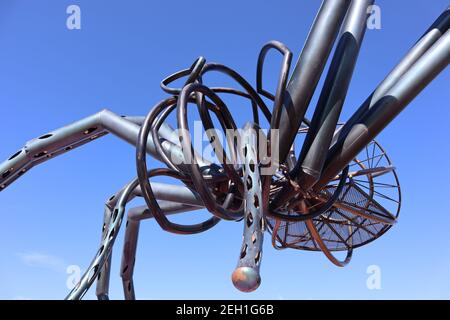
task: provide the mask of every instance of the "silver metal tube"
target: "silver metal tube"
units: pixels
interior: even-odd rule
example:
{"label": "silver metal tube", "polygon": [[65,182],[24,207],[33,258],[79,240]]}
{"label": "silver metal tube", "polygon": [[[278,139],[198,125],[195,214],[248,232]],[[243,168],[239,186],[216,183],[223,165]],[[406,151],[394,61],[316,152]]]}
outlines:
{"label": "silver metal tube", "polygon": [[[130,120],[105,109],[95,114],[27,142],[23,148],[14,154],[4,162],[0,164],[0,192],[29,170],[37,165],[92,141],[100,137],[105,135],[109,132],[116,136],[135,146],[141,125],[135,124],[140,120],[135,117],[131,117]],[[161,127],[160,134],[166,140],[162,142],[162,146],[165,152],[173,159],[179,163],[184,163],[184,156],[180,147],[166,139],[174,140],[174,134],[170,127],[167,125]],[[158,156],[151,134],[148,140],[146,151],[155,158],[160,160],[159,155]],[[207,166],[210,164],[205,161],[199,161],[201,166]]]}
{"label": "silver metal tube", "polygon": [[382,98],[396,83],[431,47],[450,27],[450,7],[448,7],[433,23],[425,33],[397,65],[377,87],[374,91],[350,118],[343,127],[336,131],[332,144],[333,145],[338,141],[340,136],[344,136],[348,134],[352,126]]}
{"label": "silver metal tube", "polygon": [[[161,200],[171,201],[198,207],[204,207],[203,203],[198,194],[185,186],[154,182],[151,182],[153,193],[156,199]],[[142,196],[141,188],[138,186],[133,193],[137,196]]]}
{"label": "silver metal tube", "polygon": [[[173,202],[175,201],[158,200],[158,203],[163,211],[164,211],[165,215],[170,215],[203,209],[203,207],[193,206],[181,203]],[[146,206],[141,206],[134,208],[130,209],[128,213],[128,220],[138,221],[153,218],[153,214],[152,214],[150,209]]]}
{"label": "silver metal tube", "polygon": [[[135,294],[133,276],[136,259],[137,246],[139,233],[140,221],[145,219],[149,219],[153,217],[150,210],[147,206],[142,206],[133,208],[128,211],[128,215],[125,234],[124,244],[121,265],[121,273],[124,295],[126,300],[135,300]],[[200,209],[199,207],[191,206],[184,204],[162,200],[158,202],[164,214],[169,215]]]}
{"label": "silver metal tube", "polygon": [[280,161],[284,161],[288,154],[300,126],[302,122],[307,108],[313,95],[339,30],[342,21],[350,4],[350,0],[324,0],[312,26],[304,47],[287,86],[286,92],[281,112],[280,129],[280,141],[284,141],[280,146],[280,152],[279,157]]}
{"label": "silver metal tube", "polygon": [[[102,110],[98,115],[99,117],[99,121],[107,131],[111,133],[125,141],[133,145],[136,145],[136,143],[140,128],[140,126],[134,123],[127,121],[125,122],[123,118],[108,110]],[[154,158],[159,159],[152,137],[150,136],[148,140],[147,147],[147,152],[153,156]],[[171,149],[171,145],[167,141],[162,144],[168,149]],[[179,156],[179,153],[175,152],[173,156]]]}
{"label": "silver metal tube", "polygon": [[261,177],[259,168],[257,147],[258,143],[258,139],[256,131],[251,123],[247,123],[242,134],[242,142],[244,163],[243,167],[245,191],[244,193],[245,207],[243,241],[239,259],[237,266],[232,275],[232,280],[235,287],[241,291],[246,292],[250,292],[255,290],[260,286],[261,279],[259,270],[262,258],[264,227],[264,221],[262,200]]}
{"label": "silver metal tube", "polygon": [[317,182],[320,177],[322,170],[345,99],[365,32],[369,6],[373,4],[374,0],[353,0],[345,18],[335,53],[331,64],[304,143],[299,157],[299,161],[294,172],[300,186],[306,191]]}
{"label": "silver metal tube", "polygon": [[356,157],[361,150],[393,120],[437,75],[449,65],[450,61],[450,30],[448,30],[388,91],[357,123],[352,126],[348,135],[341,137],[344,141],[330,151],[331,159],[317,185],[319,187],[324,185],[340,172],[350,161]]}
{"label": "silver metal tube", "polygon": [[[99,300],[109,300],[109,292],[110,274],[112,258],[112,254],[110,254],[102,268],[100,272],[97,280],[96,289],[96,295]],[[112,211],[106,204],[105,206],[103,223],[102,228],[101,243],[106,236],[106,233],[108,229],[107,227],[109,224],[111,219]]]}

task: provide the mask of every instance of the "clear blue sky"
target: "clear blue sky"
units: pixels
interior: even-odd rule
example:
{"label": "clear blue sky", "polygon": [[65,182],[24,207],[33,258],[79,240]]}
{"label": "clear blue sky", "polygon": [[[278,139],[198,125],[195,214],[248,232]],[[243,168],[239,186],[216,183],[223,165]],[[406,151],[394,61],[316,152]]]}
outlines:
{"label": "clear blue sky", "polygon": [[[189,66],[198,55],[232,66],[254,84],[257,53],[264,43],[273,39],[283,41],[293,52],[296,60],[321,1],[86,1],[47,1],[1,0],[0,5],[0,160],[6,159],[30,139],[96,112],[106,107],[120,114],[145,115],[153,104],[165,97],[158,82],[168,74]],[[450,116],[450,69],[446,69],[378,138],[397,166],[403,190],[403,206],[398,224],[381,238],[367,246],[356,250],[351,265],[342,269],[334,266],[320,253],[289,250],[275,251],[266,240],[261,272],[263,284],[255,293],[244,294],[235,290],[229,278],[236,264],[241,243],[242,223],[223,222],[205,234],[193,236],[182,236],[163,233],[153,220],[144,222],[141,229],[135,276],[137,297],[152,299],[179,298],[268,299],[365,298],[369,299],[414,298],[450,298],[450,229],[449,179],[450,137],[448,120]],[[134,148],[109,136],[33,169],[0,195],[0,298],[62,298],[67,294],[65,269],[68,264],[87,267],[97,248],[100,235],[104,200],[135,176]],[[382,11],[382,29],[367,32],[343,112],[342,121],[351,114],[447,6],[448,0],[418,1],[397,1],[379,0]],[[122,298],[119,271],[123,229],[115,246],[111,286],[111,298]],[[66,27],[66,7],[71,4],[80,5],[82,14],[82,29],[70,31]],[[366,289],[367,267],[376,264],[382,269],[381,290]],[[232,106],[239,124],[249,119],[246,105]],[[267,70],[266,78],[275,80],[279,70],[275,66]],[[95,297],[91,289],[86,298]]]}

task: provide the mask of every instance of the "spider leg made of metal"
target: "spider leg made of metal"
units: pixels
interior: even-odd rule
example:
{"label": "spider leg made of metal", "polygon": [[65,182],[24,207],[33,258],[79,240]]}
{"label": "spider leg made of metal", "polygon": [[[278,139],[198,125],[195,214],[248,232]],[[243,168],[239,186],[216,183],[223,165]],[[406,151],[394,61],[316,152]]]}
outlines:
{"label": "spider leg made of metal", "polygon": [[[133,275],[140,222],[141,220],[154,218],[151,212],[146,206],[140,206],[128,210],[124,242],[121,266],[121,275],[123,283],[124,293],[125,299],[130,300],[135,300],[135,295],[133,279]],[[99,300],[109,300],[109,285],[112,255],[111,253],[98,275],[96,290],[96,294]],[[196,206],[182,203],[163,200],[157,200],[165,215],[177,214],[203,208]],[[110,211],[106,210],[105,223],[108,224],[110,220]],[[107,230],[105,227],[102,232],[102,240]]]}
{"label": "spider leg made of metal", "polygon": [[[101,279],[101,284],[97,292],[102,299],[107,299],[107,293],[110,263],[105,267],[105,263],[109,260],[115,240],[119,232],[123,219],[127,203],[134,199],[137,196],[142,196],[139,187],[139,182],[137,178],[128,184],[111,199],[107,204],[109,216],[105,218],[105,223],[109,222],[102,231],[102,239],[100,247],[89,266],[81,278],[78,284],[71,290],[65,299],[72,300],[81,299],[89,289],[98,277],[101,270],[105,271],[106,278]],[[215,225],[206,223],[204,226],[206,230]],[[174,204],[170,201],[166,200],[161,204],[170,205]],[[184,188],[177,186],[170,186],[171,188]],[[108,206],[113,204],[113,208]],[[164,171],[169,169],[160,169]],[[197,205],[196,208],[199,208],[197,201]],[[169,186],[165,185],[166,189]],[[166,193],[161,190],[163,194]]]}
{"label": "spider leg made of metal", "polygon": [[[92,141],[109,133],[114,135],[131,144],[135,145],[144,119],[140,117],[131,117],[119,116],[108,110],[103,110],[91,116],[41,136],[28,142],[25,146],[0,165],[0,191],[2,191],[31,168],[37,165]],[[182,161],[183,155],[178,145],[174,143],[177,136],[167,124],[163,123],[160,127],[158,132],[162,142],[158,141],[165,152],[169,153],[178,161]],[[178,201],[183,198],[183,193],[176,188],[165,188],[165,192],[155,191],[157,198],[161,196],[169,201],[176,191]],[[149,137],[145,150],[156,159],[161,159],[156,151],[153,139]],[[107,206],[105,210],[105,225],[109,224],[111,216],[117,215],[117,210]],[[100,279],[109,279],[109,260],[106,264],[105,271]],[[203,205],[197,196],[189,200],[197,205]],[[137,193],[141,196],[140,187],[133,189],[134,197]],[[82,297],[79,292],[71,297]],[[107,285],[107,280],[102,280],[101,283]],[[207,162],[203,162],[204,167],[208,166]],[[104,233],[108,232],[108,228],[104,228]]]}
{"label": "spider leg made of metal", "polygon": [[[131,144],[136,145],[140,128],[141,118],[133,118],[121,117],[110,111],[105,109],[93,115],[29,141],[22,149],[15,153],[4,162],[0,164],[0,191],[4,190],[13,182],[33,167],[48,160],[110,133]],[[169,141],[173,139],[173,131],[167,124],[160,128],[160,136],[163,140],[162,145],[166,152],[170,152],[173,157],[182,157],[182,153],[178,145]],[[153,140],[150,136],[145,150],[155,158],[161,159],[156,151]],[[177,160],[181,161],[184,159],[180,158]]]}
{"label": "spider leg made of metal", "polygon": [[[325,2],[317,17],[300,58],[302,66],[298,65],[294,71],[295,76],[290,81],[288,91],[295,85],[296,78],[306,77],[310,80],[301,87],[295,98],[299,100],[296,106],[299,116],[303,117],[323,69],[329,54],[342,22],[342,27],[338,39],[336,49],[331,62],[329,70],[312,118],[307,135],[297,159],[297,163],[290,174],[304,190],[308,190],[319,179],[322,169],[341,111],[365,33],[368,7],[373,4],[374,0],[362,0],[349,3],[342,1],[334,1]],[[271,205],[271,210],[275,210],[296,192],[287,184]],[[334,19],[326,19],[329,10],[337,10]],[[289,153],[285,146],[285,151],[281,150],[281,159],[284,160],[283,156]],[[320,62],[320,68],[316,68],[318,64],[311,63],[312,58]],[[282,127],[280,135],[283,140],[284,132]],[[325,41],[321,40],[323,35],[326,30]],[[281,118],[286,119],[286,111]],[[295,139],[295,132],[291,139]],[[344,18],[347,9],[349,5],[347,14]]]}
{"label": "spider leg made of metal", "polygon": [[[195,210],[203,207],[202,203],[198,196],[195,192],[184,186],[152,182],[152,187],[159,204],[163,206],[161,208],[165,215],[186,211]],[[100,271],[98,276],[96,292],[97,297],[101,300],[108,299],[111,259],[112,255],[110,254]],[[122,190],[108,199],[105,205],[104,221],[102,228],[102,241],[106,236],[115,205],[116,205]],[[137,208],[129,210],[128,216],[126,233],[125,238],[132,238],[133,236],[127,235],[132,229],[129,231],[128,226],[131,218],[134,224],[138,220],[154,217],[149,210],[145,211],[142,216],[136,214]],[[135,197],[142,197],[140,185],[133,190],[130,200]],[[131,249],[124,249],[124,254]],[[148,207],[142,207],[144,211]],[[135,227],[131,224],[130,228]],[[125,240],[125,244],[129,241]]]}
{"label": "spider leg made of metal", "polygon": [[450,6],[434,22],[397,65],[369,96],[339,131],[335,133],[331,146],[328,152],[321,177],[314,187],[320,189],[331,179],[348,163],[398,115],[434,78],[450,64]]}
{"label": "spider leg made of metal", "polygon": [[[101,269],[97,277],[96,297],[100,300],[109,300],[109,291],[110,275],[112,259],[112,254],[110,254]],[[106,203],[104,211],[104,215],[102,227],[101,242],[106,237],[107,227],[110,223],[112,214],[112,211]]]}
{"label": "spider leg made of metal", "polygon": [[[76,286],[70,291],[66,298],[68,300],[77,300],[82,298],[86,293],[98,276],[99,273],[103,268],[111,253],[113,245],[119,231],[125,211],[125,207],[128,202],[132,200],[135,196],[133,193],[138,185],[137,179],[135,179],[127,185],[117,196],[116,203],[110,214],[110,218],[105,220],[110,222],[106,226],[106,230],[104,230],[100,247],[91,263]],[[104,294],[102,297],[105,298]]]}
{"label": "spider leg made of metal", "polygon": [[[141,220],[150,219],[154,217],[150,209],[144,206],[129,209],[127,218],[123,251],[121,266],[121,274],[123,286],[124,296],[126,300],[135,300],[135,295],[133,276],[136,258],[136,253],[139,230]],[[182,203],[161,200],[157,202],[165,215],[169,215],[183,213],[190,211],[202,209],[203,207],[194,206]]]}

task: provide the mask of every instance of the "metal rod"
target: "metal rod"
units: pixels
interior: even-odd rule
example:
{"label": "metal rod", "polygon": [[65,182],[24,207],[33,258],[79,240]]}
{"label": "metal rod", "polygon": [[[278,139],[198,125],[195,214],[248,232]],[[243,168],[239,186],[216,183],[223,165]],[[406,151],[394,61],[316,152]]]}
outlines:
{"label": "metal rod", "polygon": [[372,0],[353,0],[345,18],[334,56],[332,61],[317,105],[295,169],[294,170],[293,177],[297,176],[298,183],[306,191],[317,182],[320,177],[322,170],[345,99],[366,29],[366,23],[368,15],[367,8],[375,2]]}
{"label": "metal rod", "polygon": [[[14,154],[4,162],[0,164],[0,192],[29,170],[37,165],[92,141],[107,134],[109,132],[133,145],[136,145],[140,126],[124,117],[119,116],[112,112],[105,109],[95,114],[71,124],[53,131],[27,142],[23,148]],[[162,126],[160,131],[161,137],[168,140],[163,141],[162,145],[165,151],[169,153],[172,157],[182,161],[183,155],[180,147],[168,141],[169,139],[173,139],[173,134],[169,126]],[[157,159],[160,159],[151,136],[146,146],[146,151]],[[139,120],[134,117],[132,120]],[[203,161],[202,164],[207,165]]]}
{"label": "metal rod", "polygon": [[[112,258],[112,254],[110,254],[100,271],[97,281],[96,290],[96,295],[99,300],[109,300],[109,291],[110,275]],[[105,208],[102,228],[101,243],[103,240],[106,236],[108,230],[107,226],[111,223],[110,222],[112,214],[112,210],[106,203]]]}
{"label": "metal rod", "polygon": [[279,157],[280,161],[284,161],[287,156],[301,124],[320,77],[337,36],[342,21],[350,4],[350,0],[324,0],[312,26],[304,47],[289,81],[286,91],[281,112],[280,131],[280,141],[284,141],[280,146]]}
{"label": "metal rod", "polygon": [[243,242],[237,266],[232,275],[232,280],[235,287],[241,291],[246,292],[250,292],[255,290],[259,287],[261,280],[259,271],[262,257],[264,226],[264,222],[261,187],[262,185],[259,167],[257,147],[258,145],[258,139],[256,131],[251,123],[247,123],[244,128],[242,135],[242,141],[244,165],[243,167],[245,191],[244,193],[245,203],[244,223]]}
{"label": "metal rod", "polygon": [[[133,277],[135,264],[140,224],[141,220],[153,218],[153,215],[147,206],[141,206],[130,209],[128,212],[122,258],[121,265],[121,275],[123,286],[124,295],[126,300],[136,300],[135,294]],[[185,204],[162,200],[158,202],[165,215],[175,214],[200,209],[199,207],[191,206]]]}
{"label": "metal rod", "polygon": [[[349,132],[354,124],[380,100],[397,82],[427,51],[450,27],[450,7],[448,7],[433,23],[424,34],[405,56],[377,87],[374,91],[364,102],[345,124],[344,126],[337,130],[334,136],[332,145],[336,144],[340,136],[346,136]],[[327,160],[329,162],[329,156]]]}
{"label": "metal rod", "polygon": [[[151,182],[153,193],[156,199],[176,202],[192,206],[203,207],[203,204],[198,194],[194,191],[185,186],[155,182]],[[142,196],[142,191],[139,185],[134,192],[138,196]]]}
{"label": "metal rod", "polygon": [[317,184],[318,187],[323,186],[339,173],[345,165],[355,158],[360,151],[394,119],[445,67],[450,63],[450,30],[447,30],[445,34],[405,73],[369,111],[364,114],[359,121],[352,126],[349,133],[345,136],[341,135],[338,141],[330,151],[329,161],[320,180]]}

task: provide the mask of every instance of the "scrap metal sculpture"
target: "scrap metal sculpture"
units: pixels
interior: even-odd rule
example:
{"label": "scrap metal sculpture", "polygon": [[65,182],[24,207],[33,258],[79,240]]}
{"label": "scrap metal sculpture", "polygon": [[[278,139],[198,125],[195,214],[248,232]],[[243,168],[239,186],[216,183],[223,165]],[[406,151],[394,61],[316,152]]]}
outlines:
{"label": "scrap metal sculpture", "polygon": [[[258,58],[255,89],[232,68],[216,63],[208,63],[200,56],[190,68],[171,75],[162,81],[161,86],[170,96],[155,106],[146,117],[119,116],[106,110],[30,141],[0,166],[0,190],[4,189],[34,166],[110,133],[136,146],[137,177],[106,202],[101,244],[92,262],[78,284],[68,295],[67,299],[81,299],[96,279],[98,299],[108,299],[112,248],[124,218],[126,226],[121,272],[126,300],[135,298],[133,276],[140,221],[153,217],[164,230],[180,234],[194,234],[208,230],[222,220],[243,221],[244,235],[238,265],[232,275],[232,281],[239,290],[248,292],[256,289],[260,283],[259,269],[262,257],[263,233],[269,231],[273,247],[321,251],[336,265],[343,266],[350,261],[353,249],[369,243],[384,234],[396,221],[400,208],[400,188],[395,169],[385,152],[373,139],[450,63],[450,7],[442,14],[343,126],[338,121],[366,28],[367,8],[374,3],[370,0],[324,0],[294,70],[288,80],[292,54],[286,46],[274,40],[263,47]],[[227,148],[210,132],[215,132],[211,112],[215,115],[223,130],[237,129],[231,112],[222,99],[222,95],[235,95],[249,101],[253,111],[253,121],[235,136],[226,140]],[[213,163],[201,158],[192,146],[188,123],[188,107],[196,106],[219,163]],[[266,54],[271,50],[277,50],[283,57],[276,93],[272,95],[263,88],[262,74]],[[201,209],[205,208],[213,215],[201,224],[183,225],[169,221],[167,215]],[[328,73],[311,121],[304,116],[337,37],[337,44]],[[205,86],[202,76],[212,72],[223,73],[239,84],[243,89]],[[168,167],[148,170],[146,161],[147,153],[163,163]],[[173,185],[148,181],[156,176],[167,176],[178,180],[183,184]],[[271,125],[266,137],[257,133],[260,126],[259,111]],[[126,206],[134,197],[144,197],[146,205],[130,209],[125,218]],[[165,121],[171,112],[176,112],[179,132],[173,129]],[[303,139],[302,149],[296,156],[293,145],[296,139]],[[171,88],[171,82],[185,78],[183,88]],[[346,251],[346,259],[340,260],[333,255],[334,251]],[[265,103],[273,100],[272,113]],[[269,152],[278,146],[277,157]]]}

